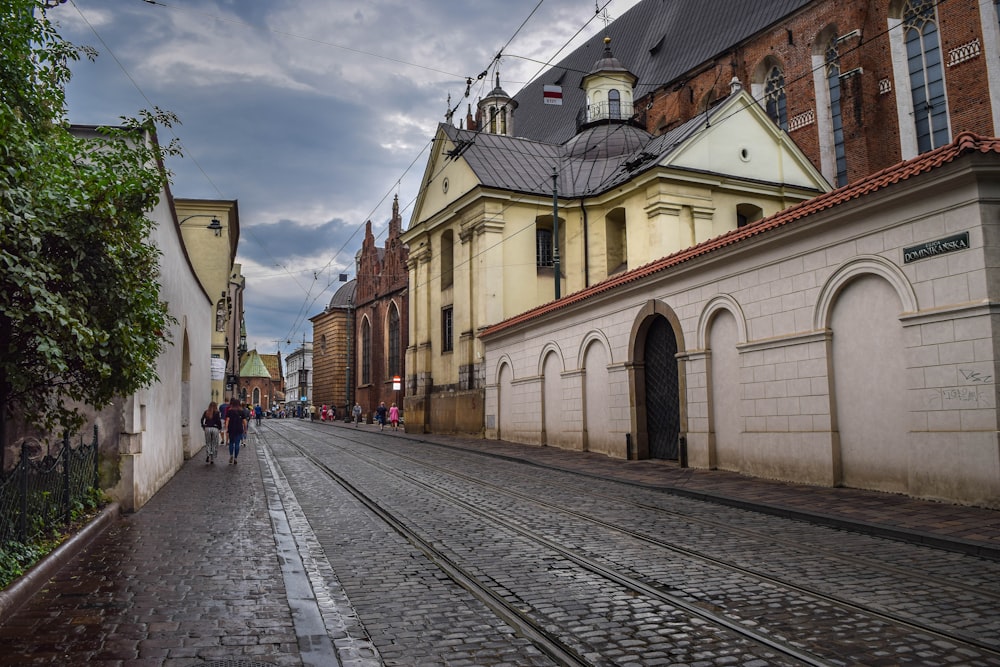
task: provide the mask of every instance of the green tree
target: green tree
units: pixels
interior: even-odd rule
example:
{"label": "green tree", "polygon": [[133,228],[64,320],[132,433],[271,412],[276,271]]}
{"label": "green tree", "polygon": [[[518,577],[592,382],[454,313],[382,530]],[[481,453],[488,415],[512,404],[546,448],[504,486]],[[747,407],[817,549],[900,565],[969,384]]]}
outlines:
{"label": "green tree", "polygon": [[89,137],[74,135],[66,117],[63,87],[70,78],[69,63],[93,52],[73,46],[58,35],[38,0],[0,0],[0,439],[8,418],[45,429],[78,427],[82,418],[74,403],[103,408],[116,396],[127,395],[156,381],[155,361],[169,341],[166,333],[173,320],[159,294],[159,250],[148,241],[154,224],[145,214],[156,205],[169,177],[163,165],[165,156],[179,153],[173,143],[160,147],[155,137],[156,124],[168,126],[177,119],[158,109],[121,120],[119,127],[101,129]]}

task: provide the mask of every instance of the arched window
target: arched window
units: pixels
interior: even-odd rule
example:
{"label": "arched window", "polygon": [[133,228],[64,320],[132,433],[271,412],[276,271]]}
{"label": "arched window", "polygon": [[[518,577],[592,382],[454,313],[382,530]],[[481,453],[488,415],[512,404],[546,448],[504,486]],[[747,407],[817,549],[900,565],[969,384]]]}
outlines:
{"label": "arched window", "polygon": [[387,329],[388,335],[387,374],[390,378],[401,374],[400,339],[400,318],[395,303],[391,303],[389,308]]}
{"label": "arched window", "polygon": [[364,319],[362,323],[361,342],[361,385],[367,385],[371,383],[371,327],[368,319]]}
{"label": "arched window", "polygon": [[255,406],[261,404],[261,392],[259,388],[254,388],[252,392],[252,401],[251,405]]}
{"label": "arched window", "polygon": [[922,153],[948,143],[950,139],[940,43],[936,19],[935,0],[906,0],[902,10],[903,36],[905,46],[918,151]]}
{"label": "arched window", "polygon": [[826,78],[829,94],[829,110],[832,123],[833,144],[836,163],[836,185],[839,187],[847,184],[847,170],[841,111],[841,97],[839,56],[836,38],[831,38],[824,55]]}
{"label": "arched window", "polygon": [[780,128],[787,131],[788,127],[786,106],[785,83],[781,68],[776,65],[769,70],[764,83],[764,90],[765,108],[768,115]]}
{"label": "arched window", "polygon": [[454,253],[453,230],[446,230],[441,237],[441,254],[440,258],[441,266],[440,287],[443,289],[452,286],[454,278],[453,274],[454,264]]}
{"label": "arched window", "polygon": [[611,89],[608,94],[609,114],[609,118],[614,119],[621,119],[621,107],[620,92],[615,89]]}

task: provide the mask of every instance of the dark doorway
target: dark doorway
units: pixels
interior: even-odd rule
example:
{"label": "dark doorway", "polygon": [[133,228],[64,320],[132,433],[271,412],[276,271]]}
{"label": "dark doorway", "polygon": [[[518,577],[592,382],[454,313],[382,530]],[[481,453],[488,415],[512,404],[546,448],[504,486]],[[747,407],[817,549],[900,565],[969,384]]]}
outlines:
{"label": "dark doorway", "polygon": [[680,430],[679,385],[676,337],[666,318],[657,316],[647,332],[644,351],[646,411],[646,426],[650,458],[678,460],[678,438]]}

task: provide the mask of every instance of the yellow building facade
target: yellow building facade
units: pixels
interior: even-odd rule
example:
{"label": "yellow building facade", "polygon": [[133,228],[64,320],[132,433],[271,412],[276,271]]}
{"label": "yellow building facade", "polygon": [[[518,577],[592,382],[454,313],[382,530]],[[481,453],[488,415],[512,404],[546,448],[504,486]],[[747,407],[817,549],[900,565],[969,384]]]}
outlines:
{"label": "yellow building facade", "polygon": [[[507,134],[439,126],[410,224],[402,239],[409,247],[410,312],[405,405],[407,431],[480,434],[483,430],[483,346],[478,334],[486,327],[555,299],[564,296],[784,209],[830,189],[827,182],[737,82],[730,96],[705,114],[655,138],[630,120],[633,77],[608,49],[584,80],[588,104],[578,117],[578,133],[561,146],[517,138],[513,105],[508,111]],[[499,87],[489,97],[495,107]]]}
{"label": "yellow building facade", "polygon": [[239,371],[239,346],[241,326],[243,318],[243,278],[240,265],[234,263],[239,239],[239,215],[237,202],[233,200],[174,199],[173,203],[180,226],[186,253],[204,290],[214,300],[214,324],[211,334],[211,359],[194,362],[211,364],[212,370],[211,400],[220,404],[231,397]]}

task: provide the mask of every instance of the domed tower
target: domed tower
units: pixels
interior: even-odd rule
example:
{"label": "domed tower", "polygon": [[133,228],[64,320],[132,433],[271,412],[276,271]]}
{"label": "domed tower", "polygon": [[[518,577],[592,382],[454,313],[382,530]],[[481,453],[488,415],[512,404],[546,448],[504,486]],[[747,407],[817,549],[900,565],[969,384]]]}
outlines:
{"label": "domed tower", "polygon": [[612,54],[610,46],[611,37],[604,37],[605,48],[601,58],[597,61],[592,69],[581,81],[581,88],[585,91],[587,102],[583,116],[577,120],[581,130],[586,124],[599,121],[629,121],[633,115],[633,90],[638,78],[624,67],[620,61]]}
{"label": "domed tower", "polygon": [[480,100],[478,104],[477,123],[478,129],[484,132],[506,136],[514,136],[514,112],[519,104],[501,88],[500,83],[499,72],[497,72],[495,88],[485,97]]}

